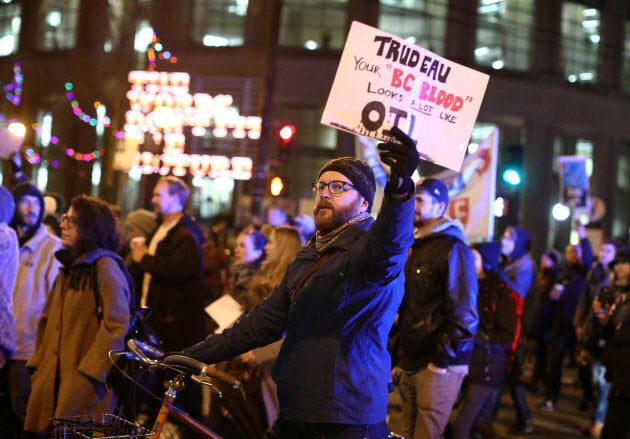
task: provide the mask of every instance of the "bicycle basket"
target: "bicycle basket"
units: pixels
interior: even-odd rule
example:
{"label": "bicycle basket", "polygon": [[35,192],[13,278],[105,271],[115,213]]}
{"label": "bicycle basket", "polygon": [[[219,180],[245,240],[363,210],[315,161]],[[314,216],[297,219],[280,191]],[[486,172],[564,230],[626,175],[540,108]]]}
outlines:
{"label": "bicycle basket", "polygon": [[56,439],[95,438],[104,439],[117,438],[115,439],[130,438],[147,438],[151,436],[153,432],[141,426],[136,425],[118,416],[110,414],[95,414],[93,415],[72,416],[57,418],[52,418],[50,422],[50,437]]}

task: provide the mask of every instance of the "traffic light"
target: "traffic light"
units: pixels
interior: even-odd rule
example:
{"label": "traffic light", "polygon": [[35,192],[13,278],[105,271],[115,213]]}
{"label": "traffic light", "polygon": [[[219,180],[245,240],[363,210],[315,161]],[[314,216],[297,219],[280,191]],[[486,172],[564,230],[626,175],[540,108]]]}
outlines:
{"label": "traffic light", "polygon": [[286,178],[278,176],[274,176],[270,181],[269,186],[269,191],[272,196],[275,197],[285,196],[288,191],[288,182]]}
{"label": "traffic light", "polygon": [[521,185],[523,181],[523,170],[522,166],[523,146],[519,144],[511,145],[506,148],[502,176],[503,181],[509,185],[516,187]]}
{"label": "traffic light", "polygon": [[296,133],[296,129],[294,125],[288,124],[283,124],[278,131],[279,145],[278,151],[279,159],[284,160],[288,158],[291,153],[291,145],[293,141],[294,137]]}

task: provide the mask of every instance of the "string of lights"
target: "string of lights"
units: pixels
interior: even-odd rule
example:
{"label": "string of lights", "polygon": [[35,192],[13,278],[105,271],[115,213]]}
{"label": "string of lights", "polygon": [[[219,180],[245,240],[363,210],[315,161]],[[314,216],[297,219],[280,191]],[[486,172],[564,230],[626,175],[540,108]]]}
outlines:
{"label": "string of lights", "polygon": [[[76,115],[78,119],[94,127],[100,122],[106,127],[110,127],[111,121],[109,117],[100,115],[92,116],[86,113],[81,107],[80,102],[76,99],[73,90],[75,85],[71,82],[66,82],[65,87],[66,92],[65,95],[67,100],[69,101],[72,108],[72,112]],[[93,104],[94,108],[97,109],[103,104],[97,99]]]}
{"label": "string of lights", "polygon": [[[111,119],[106,115],[98,115],[98,109],[104,104],[99,100],[95,100],[93,104],[97,114],[93,116],[84,110],[74,93],[75,85],[69,81],[64,84],[66,98],[70,104],[73,114],[81,121],[95,128],[99,123],[108,128],[111,124]],[[155,71],[157,67],[157,59],[172,64],[177,63],[178,59],[170,51],[166,50],[154,32],[150,45],[147,49],[148,71]],[[12,82],[1,87],[6,99],[16,106],[20,106],[24,79],[20,62],[15,62],[13,69],[13,77]],[[79,162],[90,162],[102,157],[107,151],[103,148],[99,148],[87,153],[78,152],[79,148],[73,147],[63,142],[56,136],[50,136],[50,144],[65,148],[64,153],[66,157],[71,158]],[[35,147],[29,147],[23,153],[24,157],[31,165],[38,164],[58,168],[60,164],[56,158],[50,160],[43,158],[41,153]],[[33,124],[35,132],[41,134],[41,128]],[[115,137],[120,138],[123,132],[117,132]]]}
{"label": "string of lights", "polygon": [[176,56],[172,55],[171,51],[165,50],[159,39],[154,32],[153,35],[152,40],[147,50],[147,54],[148,66],[147,71],[155,71],[157,64],[157,58],[171,64],[175,64],[178,60]]}
{"label": "string of lights", "polygon": [[16,106],[19,106],[21,102],[22,90],[23,82],[24,78],[22,73],[21,62],[15,62],[13,66],[13,77],[11,82],[7,84],[2,87],[5,97],[9,102]]}

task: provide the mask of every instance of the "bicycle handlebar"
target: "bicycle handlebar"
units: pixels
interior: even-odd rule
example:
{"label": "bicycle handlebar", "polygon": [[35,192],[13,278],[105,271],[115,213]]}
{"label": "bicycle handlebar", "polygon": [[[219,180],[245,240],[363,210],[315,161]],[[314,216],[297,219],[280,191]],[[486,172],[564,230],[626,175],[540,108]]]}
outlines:
{"label": "bicycle handlebar", "polygon": [[214,367],[198,361],[192,358],[181,355],[175,354],[166,356],[163,360],[165,364],[175,366],[182,366],[194,371],[194,374],[218,379],[230,385],[235,388],[241,388],[241,383],[236,378]]}
{"label": "bicycle handlebar", "polygon": [[173,354],[165,356],[164,352],[149,345],[134,339],[127,340],[127,346],[131,352],[135,355],[144,363],[150,366],[183,367],[192,372],[192,377],[195,381],[202,382],[204,377],[215,378],[230,385],[235,389],[242,390],[242,384],[234,377],[209,365],[198,361],[192,358],[177,354]]}

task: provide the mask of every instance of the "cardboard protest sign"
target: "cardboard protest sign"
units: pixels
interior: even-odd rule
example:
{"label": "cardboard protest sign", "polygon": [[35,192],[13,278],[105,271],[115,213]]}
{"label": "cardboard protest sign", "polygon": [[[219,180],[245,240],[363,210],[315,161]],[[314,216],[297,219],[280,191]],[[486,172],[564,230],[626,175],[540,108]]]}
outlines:
{"label": "cardboard protest sign", "polygon": [[398,126],[417,142],[417,148],[422,158],[459,172],[488,82],[489,76],[450,61],[438,55],[395,36],[355,21],[351,27],[335,78],[322,118],[321,123],[353,133],[383,141],[392,140],[389,129],[393,126]]}

